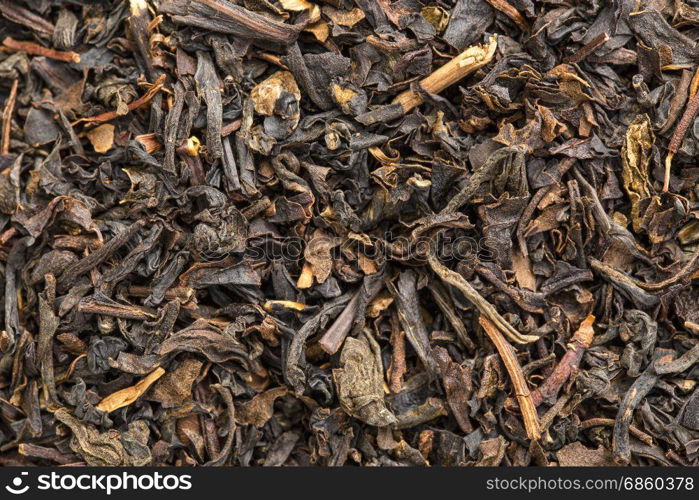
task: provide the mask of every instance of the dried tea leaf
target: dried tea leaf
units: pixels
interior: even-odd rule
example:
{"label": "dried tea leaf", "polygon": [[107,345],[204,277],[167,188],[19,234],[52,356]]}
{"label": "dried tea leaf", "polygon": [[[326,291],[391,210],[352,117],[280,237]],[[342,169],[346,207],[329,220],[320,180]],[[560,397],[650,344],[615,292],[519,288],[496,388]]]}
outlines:
{"label": "dried tea leaf", "polygon": [[453,362],[446,349],[439,347],[435,349],[435,355],[446,393],[449,406],[454,417],[463,432],[468,433],[473,432],[473,427],[469,419],[470,408],[469,403],[473,390],[473,386],[470,367]]}
{"label": "dried tea leaf", "polygon": [[699,389],[695,389],[689,399],[687,404],[685,408],[684,415],[682,420],[682,424],[689,429],[695,430],[695,431],[699,430]]}
{"label": "dried tea leaf", "polygon": [[95,152],[100,153],[104,153],[112,149],[114,142],[114,136],[115,126],[107,123],[89,130],[86,134],[92,145]]}
{"label": "dried tea leaf", "polygon": [[642,202],[651,197],[651,188],[649,178],[649,170],[654,140],[654,136],[651,128],[650,119],[647,115],[641,115],[636,117],[628,127],[621,153],[623,167],[622,174],[624,186],[631,201],[631,218],[634,229],[637,233],[641,228],[643,216],[642,211]]}
{"label": "dried tea leaf", "polygon": [[476,464],[476,466],[483,467],[494,467],[500,465],[505,455],[506,447],[506,441],[501,435],[495,438],[484,440],[478,445],[478,447],[482,455],[480,460]]}
{"label": "dried tea leaf", "polygon": [[153,458],[149,444],[150,430],[146,420],[138,420],[130,422],[126,431],[122,433],[120,438],[126,453],[130,458],[130,462],[133,466],[140,467],[146,466],[151,464]]}
{"label": "dried tea leaf", "polygon": [[266,79],[255,86],[252,90],[250,96],[254,104],[254,108],[257,113],[267,116],[271,116],[275,113],[275,109],[277,102],[284,93],[292,94],[298,102],[301,98],[301,94],[293,74],[288,71],[278,71]]}
{"label": "dried tea leaf", "polygon": [[289,390],[285,387],[278,387],[264,392],[255,396],[249,401],[236,405],[235,419],[238,424],[245,425],[254,425],[258,427],[263,427],[273,415],[273,406],[276,399],[287,394]]}
{"label": "dried tea leaf", "polygon": [[[4,167],[0,174],[0,212],[7,214],[14,214],[20,207],[20,172],[23,156],[21,154],[13,159],[9,156],[5,156]],[[7,160],[12,162],[8,164]]]}
{"label": "dried tea leaf", "polygon": [[293,11],[300,11],[309,10],[313,8],[314,4],[305,0],[280,0],[280,3],[283,9]]}
{"label": "dried tea leaf", "polygon": [[[317,231],[307,245],[304,251],[304,257],[307,263],[311,268],[313,276],[318,283],[323,283],[327,280],[331,273],[333,264],[333,258],[331,251],[338,243],[335,239],[327,236],[321,231]],[[299,278],[299,284],[303,283]]]}
{"label": "dried tea leaf", "polygon": [[187,352],[199,354],[216,363],[220,363],[231,360],[236,360],[243,363],[247,362],[248,354],[243,345],[233,337],[212,329],[203,327],[196,323],[190,327],[174,333],[159,345],[157,352],[161,357],[181,352]]}
{"label": "dried tea leaf", "polygon": [[359,338],[347,338],[340,356],[340,368],[333,370],[333,378],[337,387],[339,400],[343,408],[351,415],[370,425],[380,427],[392,424],[397,421],[395,415],[387,408],[383,398],[383,365],[381,360],[379,348],[374,339],[364,335]]}
{"label": "dried tea leaf", "polygon": [[322,12],[336,24],[349,28],[351,28],[356,24],[363,20],[366,16],[363,10],[357,7],[356,7],[349,11],[341,10],[335,8],[327,5],[322,6]]}
{"label": "dried tea leaf", "polygon": [[54,414],[56,419],[70,428],[73,434],[70,445],[72,449],[82,457],[88,466],[120,466],[131,465],[131,461],[120,439],[119,431],[112,429],[102,434],[91,425],[83,423],[71,414],[64,408],[60,408]]}
{"label": "dried tea leaf", "polygon": [[175,369],[164,374],[162,378],[155,383],[147,398],[154,401],[158,401],[165,408],[172,408],[183,404],[192,399],[192,386],[195,380],[199,375],[203,365],[202,361],[192,358],[184,358]]}
{"label": "dried tea leaf", "polygon": [[31,108],[27,116],[24,126],[24,132],[26,140],[31,146],[40,146],[54,141],[60,137],[60,131],[56,123],[51,114],[43,110],[35,108]]}
{"label": "dried tea leaf", "polygon": [[375,299],[371,301],[367,307],[367,316],[371,318],[376,318],[392,304],[394,300],[393,296],[386,292],[381,292]]}
{"label": "dried tea leaf", "polygon": [[134,402],[149,389],[151,385],[166,373],[163,368],[159,367],[153,371],[134,385],[121,390],[107,396],[94,407],[97,409],[109,413],[118,409],[129,405]]}
{"label": "dried tea leaf", "polygon": [[420,314],[417,290],[417,276],[411,269],[400,273],[397,286],[387,282],[388,288],[394,298],[401,325],[407,337],[426,369],[432,374],[436,374],[436,364],[432,352],[425,324]]}
{"label": "dried tea leaf", "polygon": [[443,37],[445,41],[458,50],[462,50],[469,45],[477,41],[485,32],[495,19],[495,11],[486,0],[458,0],[451,12],[449,23],[444,33]]}
{"label": "dried tea leaf", "polygon": [[334,100],[341,108],[346,114],[351,114],[351,110],[349,106],[352,99],[358,96],[359,93],[348,87],[344,87],[338,84],[333,84],[331,88],[332,94]]}
{"label": "dried tea leaf", "polygon": [[207,147],[211,155],[215,158],[220,158],[223,153],[221,138],[223,108],[219,78],[214,64],[209,54],[204,52],[198,52],[196,72],[194,76],[198,96],[205,101],[207,118],[206,125],[206,141]]}
{"label": "dried tea leaf", "polygon": [[613,459],[613,457],[609,450],[600,445],[597,449],[588,448],[580,442],[573,442],[563,447],[555,453],[561,467],[600,467],[617,466]]}
{"label": "dried tea leaf", "polygon": [[315,23],[308,26],[304,31],[309,32],[320,42],[325,42],[328,38],[330,34],[330,28],[328,24],[324,21],[319,21]]}
{"label": "dried tea leaf", "polygon": [[435,29],[437,33],[442,33],[448,25],[450,20],[450,16],[449,12],[438,6],[426,6],[421,9],[420,13]]}

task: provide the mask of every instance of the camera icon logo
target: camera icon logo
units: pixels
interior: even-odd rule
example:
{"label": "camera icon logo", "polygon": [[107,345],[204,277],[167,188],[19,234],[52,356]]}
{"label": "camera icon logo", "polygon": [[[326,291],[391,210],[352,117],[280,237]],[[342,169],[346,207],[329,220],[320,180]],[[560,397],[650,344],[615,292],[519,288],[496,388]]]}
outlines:
{"label": "camera icon logo", "polygon": [[29,489],[29,485],[22,486],[23,482],[23,476],[27,476],[29,472],[21,472],[20,476],[13,478],[12,485],[6,485],[5,487],[8,492],[13,494],[18,495],[26,493]]}

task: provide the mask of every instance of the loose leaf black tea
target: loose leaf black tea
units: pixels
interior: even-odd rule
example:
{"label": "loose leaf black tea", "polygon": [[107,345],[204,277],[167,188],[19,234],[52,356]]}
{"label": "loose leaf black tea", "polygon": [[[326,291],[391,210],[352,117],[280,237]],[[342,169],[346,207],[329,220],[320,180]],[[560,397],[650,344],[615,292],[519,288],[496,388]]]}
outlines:
{"label": "loose leaf black tea", "polygon": [[699,153],[699,9],[695,2],[475,0],[103,0],[94,2],[1,0],[0,16],[0,465],[197,466],[394,466],[699,465],[699,172],[693,160]]}

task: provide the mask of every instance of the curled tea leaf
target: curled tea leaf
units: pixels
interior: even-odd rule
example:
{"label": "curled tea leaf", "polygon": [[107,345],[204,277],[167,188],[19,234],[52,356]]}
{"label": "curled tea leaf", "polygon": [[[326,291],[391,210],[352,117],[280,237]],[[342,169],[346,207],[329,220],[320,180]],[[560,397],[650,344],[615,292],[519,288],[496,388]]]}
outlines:
{"label": "curled tea leaf", "polygon": [[119,432],[113,429],[102,433],[96,430],[92,425],[83,423],[64,408],[60,408],[54,414],[56,419],[70,428],[73,434],[70,445],[72,450],[82,457],[89,466],[120,466],[129,465],[130,460],[119,437]]}

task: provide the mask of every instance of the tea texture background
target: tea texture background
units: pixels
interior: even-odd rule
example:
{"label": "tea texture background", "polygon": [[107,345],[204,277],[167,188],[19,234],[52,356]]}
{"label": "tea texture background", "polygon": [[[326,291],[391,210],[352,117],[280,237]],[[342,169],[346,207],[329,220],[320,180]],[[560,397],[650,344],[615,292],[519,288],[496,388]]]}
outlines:
{"label": "tea texture background", "polygon": [[692,0],[99,0],[0,0],[0,465],[195,466],[444,466],[699,465],[699,167],[699,2]]}

